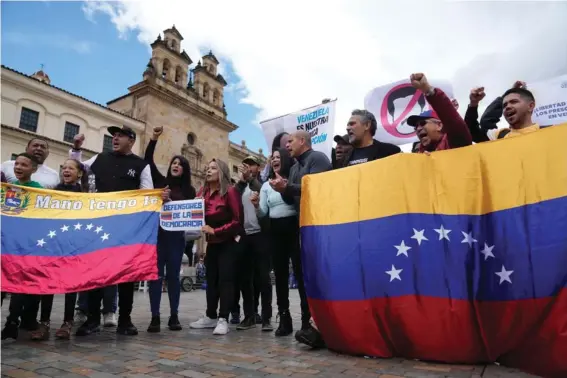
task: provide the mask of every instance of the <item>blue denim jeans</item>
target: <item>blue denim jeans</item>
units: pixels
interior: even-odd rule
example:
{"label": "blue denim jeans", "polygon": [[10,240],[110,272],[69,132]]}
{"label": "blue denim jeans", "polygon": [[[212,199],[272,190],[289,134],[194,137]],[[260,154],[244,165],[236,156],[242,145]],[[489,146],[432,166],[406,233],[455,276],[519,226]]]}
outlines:
{"label": "blue denim jeans", "polygon": [[179,306],[181,288],[180,279],[180,271],[185,245],[185,236],[183,231],[165,231],[160,229],[158,233],[157,250],[158,278],[157,280],[149,282],[149,288],[150,304],[152,316],[159,316],[162,292],[163,279],[165,278],[167,283],[167,289],[170,305],[170,315],[177,315]]}
{"label": "blue denim jeans", "polygon": [[[116,285],[104,288],[103,307],[102,314],[113,313],[117,313],[117,297],[118,293]],[[86,314],[88,313],[88,292],[80,292],[78,298],[78,310],[79,310]]]}

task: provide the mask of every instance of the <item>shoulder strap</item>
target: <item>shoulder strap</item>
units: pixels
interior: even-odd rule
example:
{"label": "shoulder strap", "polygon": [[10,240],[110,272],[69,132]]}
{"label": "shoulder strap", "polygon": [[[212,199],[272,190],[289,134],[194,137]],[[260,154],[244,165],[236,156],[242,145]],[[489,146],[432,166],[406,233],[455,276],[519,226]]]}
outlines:
{"label": "shoulder strap", "polygon": [[497,137],[497,139],[501,139],[503,138],[510,133],[510,129],[502,129],[504,130],[500,131]]}

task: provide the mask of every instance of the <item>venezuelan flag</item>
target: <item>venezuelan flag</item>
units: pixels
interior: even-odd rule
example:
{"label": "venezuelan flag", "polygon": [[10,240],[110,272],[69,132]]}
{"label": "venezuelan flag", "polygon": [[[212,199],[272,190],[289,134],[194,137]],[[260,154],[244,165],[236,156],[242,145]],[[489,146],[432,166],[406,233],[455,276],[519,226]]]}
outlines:
{"label": "venezuelan flag", "polygon": [[456,363],[478,363],[495,361],[548,377],[567,377],[567,147],[567,127],[557,126],[529,135],[426,155],[402,154],[378,161],[322,174],[307,176],[303,179],[301,210],[302,261],[307,295],[314,319],[330,349],[352,354],[382,357],[402,357]]}
{"label": "venezuelan flag", "polygon": [[1,211],[2,291],[31,294],[53,294],[75,292],[126,282],[157,279],[156,249],[159,213],[161,206],[160,192],[155,190],[143,190],[96,194],[54,191],[17,186],[2,183]]}

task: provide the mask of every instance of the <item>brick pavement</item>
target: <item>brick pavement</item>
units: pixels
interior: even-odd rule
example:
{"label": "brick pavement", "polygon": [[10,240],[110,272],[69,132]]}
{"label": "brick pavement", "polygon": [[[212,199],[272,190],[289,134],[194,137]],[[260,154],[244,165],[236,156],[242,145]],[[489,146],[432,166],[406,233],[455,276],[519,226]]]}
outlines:
{"label": "brick pavement", "polygon": [[[461,366],[425,363],[411,360],[397,359],[370,359],[340,355],[327,351],[310,351],[297,344],[293,337],[275,338],[272,333],[262,333],[258,328],[246,331],[231,331],[227,336],[215,337],[210,330],[189,330],[188,324],[205,311],[204,291],[182,293],[180,315],[184,330],[175,333],[163,328],[160,334],[147,334],[145,330],[149,322],[149,301],[147,295],[137,293],[135,300],[134,322],[141,332],[137,337],[116,336],[113,328],[106,329],[99,335],[83,338],[73,338],[69,341],[54,340],[53,335],[49,341],[36,343],[27,340],[27,333],[21,333],[19,341],[7,340],[2,342],[1,355],[1,377],[39,377],[78,378],[82,377],[101,378],[122,377],[143,378],[152,377],[229,378],[258,377],[277,378],[282,377],[299,378],[370,377],[393,378],[400,377],[511,378],[531,377],[518,371],[497,366]],[[53,325],[58,327],[62,318],[63,296],[56,296],[52,318]],[[294,320],[299,320],[298,294],[294,289],[291,293]],[[168,309],[166,293],[163,298],[162,309]],[[8,303],[1,308],[7,310]]]}

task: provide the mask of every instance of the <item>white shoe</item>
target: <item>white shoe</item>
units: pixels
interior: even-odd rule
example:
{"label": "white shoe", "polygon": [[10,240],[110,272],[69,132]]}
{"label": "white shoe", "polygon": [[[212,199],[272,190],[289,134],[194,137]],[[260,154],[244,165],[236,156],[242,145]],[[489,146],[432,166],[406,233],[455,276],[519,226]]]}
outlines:
{"label": "white shoe", "polygon": [[218,322],[217,319],[212,319],[206,316],[202,316],[200,319],[192,323],[190,323],[190,328],[197,329],[211,329],[216,327]]}
{"label": "white shoe", "polygon": [[116,313],[108,313],[103,315],[103,323],[105,327],[113,327],[117,325]]}
{"label": "white shoe", "polygon": [[80,326],[81,325],[87,320],[87,316],[86,315],[83,311],[79,310],[77,310],[75,314],[74,321],[75,324]]}
{"label": "white shoe", "polygon": [[222,318],[220,318],[219,317],[218,322],[213,332],[213,335],[226,335],[229,331],[228,323],[226,319]]}

